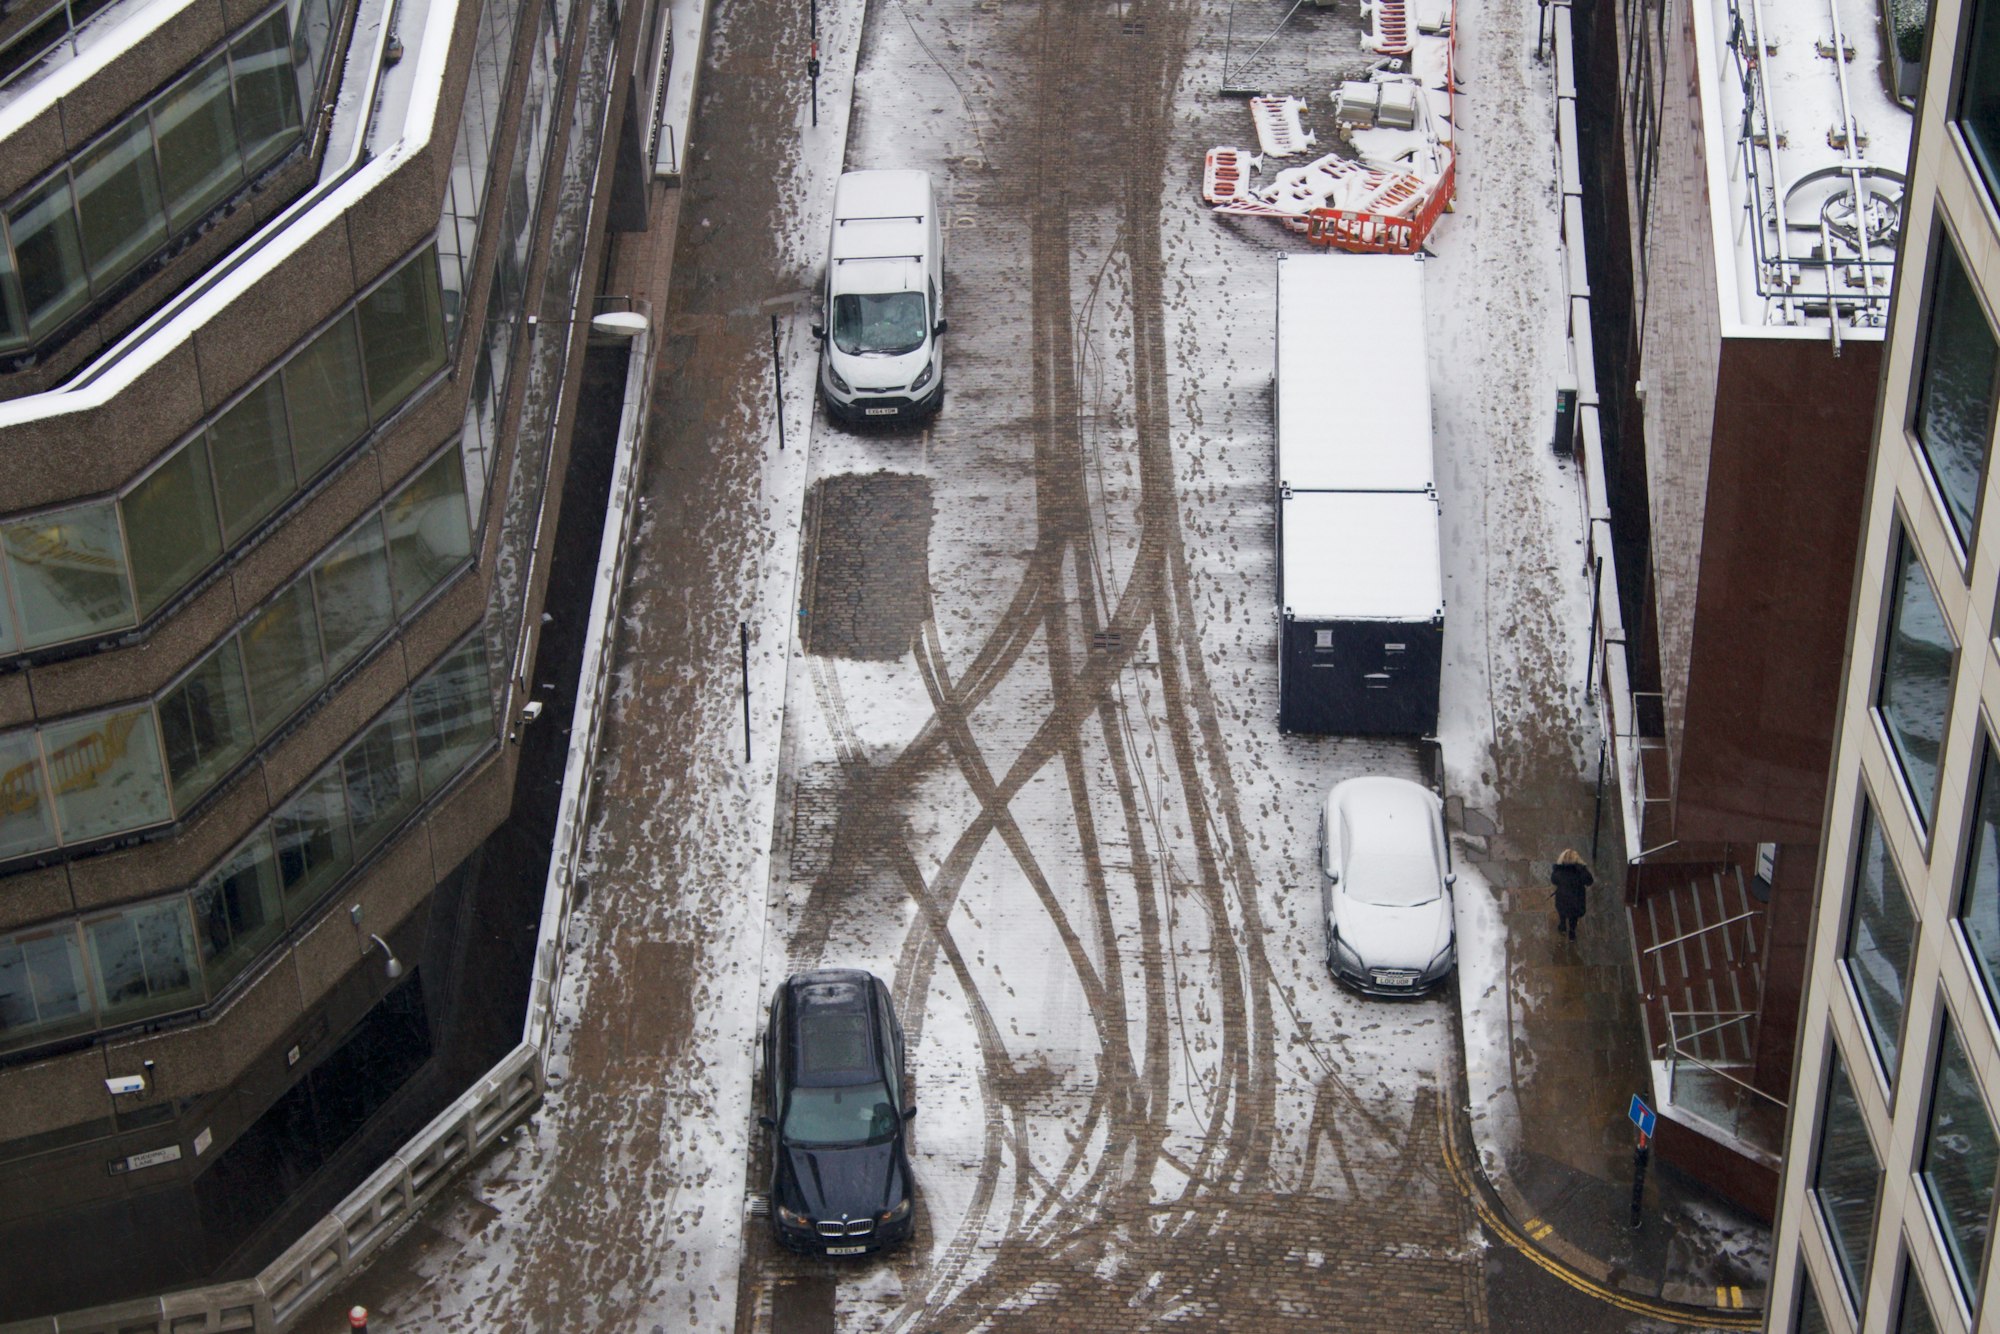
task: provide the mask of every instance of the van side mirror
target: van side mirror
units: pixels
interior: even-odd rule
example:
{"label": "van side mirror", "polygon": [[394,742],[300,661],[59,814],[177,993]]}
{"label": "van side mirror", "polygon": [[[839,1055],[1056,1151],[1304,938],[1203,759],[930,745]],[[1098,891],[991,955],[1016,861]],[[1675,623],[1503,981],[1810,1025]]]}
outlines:
{"label": "van side mirror", "polygon": [[1455,872],[1451,873],[1447,873],[1444,878],[1444,884],[1448,887],[1455,885],[1457,878]]}
{"label": "van side mirror", "polygon": [[948,320],[941,318],[935,324],[933,332],[934,336],[942,336],[948,331]]}
{"label": "van side mirror", "polygon": [[811,335],[816,340],[823,340],[825,337],[825,328],[823,324],[815,323],[810,328]]}
{"label": "van side mirror", "polygon": [[904,1120],[913,1120],[917,1113],[917,1107],[913,1104],[904,1109]]}
{"label": "van side mirror", "polygon": [[761,1126],[767,1129],[776,1129],[776,1122],[774,1118],[768,1115],[760,1115],[757,1120]]}

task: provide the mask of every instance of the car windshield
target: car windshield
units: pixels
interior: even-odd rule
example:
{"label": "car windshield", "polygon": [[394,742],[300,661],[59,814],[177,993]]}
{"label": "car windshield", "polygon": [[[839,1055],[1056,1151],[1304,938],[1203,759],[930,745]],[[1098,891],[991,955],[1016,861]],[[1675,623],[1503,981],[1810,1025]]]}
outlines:
{"label": "car windshield", "polygon": [[837,296],[834,301],[832,337],[837,349],[850,355],[902,355],[922,347],[926,334],[925,298],[918,291],[881,294],[851,294]]}
{"label": "car windshield", "polygon": [[1357,851],[1349,860],[1345,892],[1350,898],[1373,905],[1396,907],[1421,905],[1439,897],[1442,891],[1440,879],[1434,865],[1424,856],[1400,852],[1378,851]]}
{"label": "car windshield", "polygon": [[835,1087],[795,1087],[788,1098],[782,1131],[788,1143],[833,1146],[854,1145],[888,1139],[897,1128],[898,1118],[885,1086],[879,1082]]}

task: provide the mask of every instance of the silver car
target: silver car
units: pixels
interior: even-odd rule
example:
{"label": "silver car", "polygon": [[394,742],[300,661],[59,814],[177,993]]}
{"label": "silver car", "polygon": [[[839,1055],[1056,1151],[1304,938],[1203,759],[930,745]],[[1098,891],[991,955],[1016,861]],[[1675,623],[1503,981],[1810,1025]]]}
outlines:
{"label": "silver car", "polygon": [[1337,978],[1369,995],[1416,995],[1435,987],[1449,975],[1455,963],[1455,930],[1451,888],[1454,882],[1439,796],[1418,783],[1390,777],[1362,777],[1339,782],[1327,796],[1320,817],[1320,862],[1329,966]]}

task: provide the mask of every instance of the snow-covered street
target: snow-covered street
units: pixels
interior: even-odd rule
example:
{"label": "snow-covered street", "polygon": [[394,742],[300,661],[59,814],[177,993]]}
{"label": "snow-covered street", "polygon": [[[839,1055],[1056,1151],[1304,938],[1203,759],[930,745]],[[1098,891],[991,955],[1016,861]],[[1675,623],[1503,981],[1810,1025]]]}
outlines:
{"label": "snow-covered street", "polygon": [[[1485,1242],[1445,1160],[1466,1061],[1456,996],[1371,1001],[1335,986],[1326,969],[1315,859],[1318,802],[1354,774],[1428,775],[1418,744],[1278,733],[1271,394],[1276,258],[1310,248],[1268,219],[1216,217],[1197,197],[1204,150],[1254,140],[1245,103],[1221,96],[1228,0],[1006,5],[989,0],[821,0],[819,126],[804,104],[805,13],[717,8],[681,225],[588,879],[551,1095],[541,1113],[363,1279],[390,1328],[855,1330],[1337,1327],[1462,1330],[1486,1327]],[[1511,1134],[1503,952],[1485,836],[1556,849],[1579,833],[1549,813],[1587,799],[1597,724],[1582,690],[1587,618],[1577,477],[1547,447],[1562,335],[1550,72],[1535,59],[1535,0],[1482,0],[1459,9],[1458,206],[1432,236],[1425,266],[1446,601],[1442,768],[1462,864],[1461,956],[1484,989],[1472,1112]],[[790,971],[865,966],[889,981],[907,1032],[916,1102],[917,1240],[886,1260],[840,1269],[780,1253],[753,1207],[769,1166],[753,1098],[764,1003]],[[813,408],[812,298],[838,171],[880,165],[928,169],[947,215],[948,392],[936,424],[916,432],[849,433]],[[1353,7],[1300,9],[1247,76],[1284,80],[1330,143],[1329,87],[1368,68]],[[1291,7],[1235,5],[1237,59]],[[772,412],[771,315],[779,316],[786,449]],[[737,660],[739,623],[749,632],[747,763]]]}

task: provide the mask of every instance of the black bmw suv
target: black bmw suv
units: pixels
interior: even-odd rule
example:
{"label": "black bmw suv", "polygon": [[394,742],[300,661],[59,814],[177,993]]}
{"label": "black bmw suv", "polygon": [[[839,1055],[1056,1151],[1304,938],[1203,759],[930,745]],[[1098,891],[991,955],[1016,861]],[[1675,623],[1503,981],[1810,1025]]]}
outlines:
{"label": "black bmw suv", "polygon": [[772,1001],[765,1048],[766,1110],[761,1123],[774,1130],[771,1218],[777,1240],[790,1249],[832,1256],[859,1255],[901,1243],[912,1233],[912,1178],[906,1154],[906,1125],[916,1109],[904,1103],[903,1037],[884,983],[862,970],[823,970],[792,975],[779,987]]}

